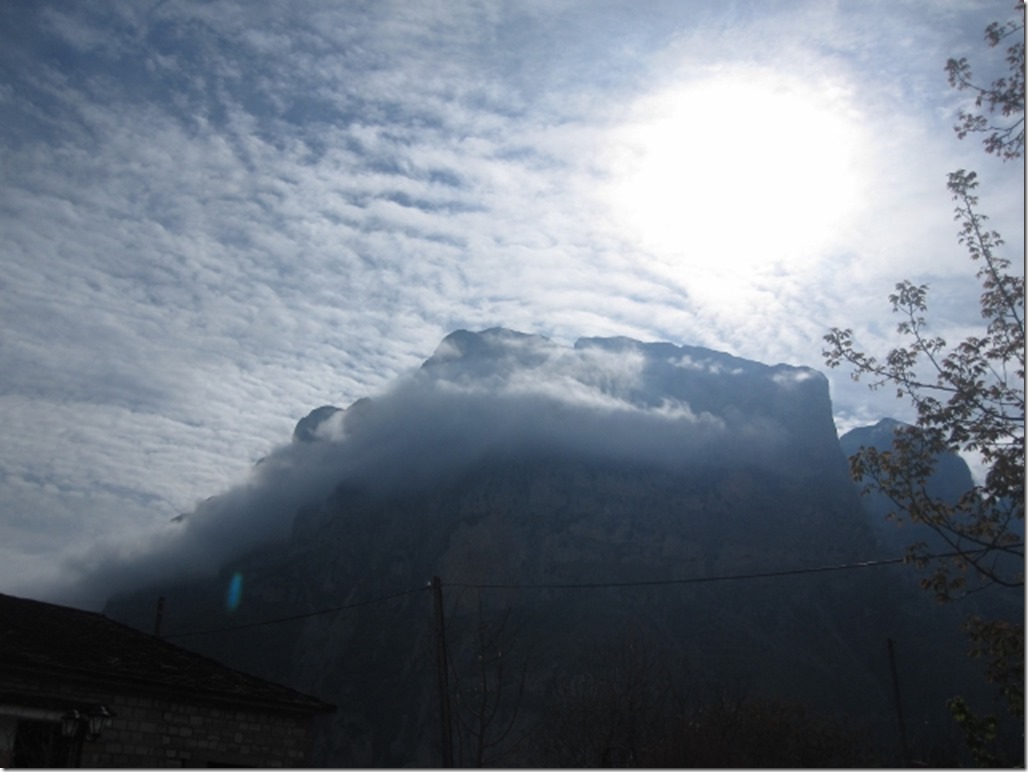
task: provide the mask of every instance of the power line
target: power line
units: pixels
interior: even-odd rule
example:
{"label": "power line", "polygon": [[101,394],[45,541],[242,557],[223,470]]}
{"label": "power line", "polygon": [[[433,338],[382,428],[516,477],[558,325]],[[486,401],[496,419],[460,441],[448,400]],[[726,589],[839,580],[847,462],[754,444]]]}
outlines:
{"label": "power line", "polygon": [[300,614],[264,620],[238,625],[177,633],[164,636],[165,639],[170,639],[247,629],[267,625],[298,620],[375,604],[395,599],[404,596],[428,590],[429,586],[406,590],[362,601]]}
{"label": "power line", "polygon": [[[895,558],[859,561],[850,563],[771,571],[696,577],[678,579],[644,580],[625,582],[553,583],[473,583],[447,582],[446,586],[464,589],[500,589],[521,590],[544,589],[595,589],[698,584],[726,581],[759,579],[822,573],[906,563],[914,560],[909,556]],[[987,547],[976,550],[953,551],[944,553],[917,555],[916,560],[927,560],[974,556],[988,552]],[[1024,545],[1011,545],[1012,550]]]}
{"label": "power line", "polygon": [[[794,569],[672,579],[617,582],[561,583],[483,583],[447,582],[446,586],[461,589],[550,590],[602,589],[699,584],[727,581],[740,581],[832,572],[892,565],[908,562],[909,557],[901,557]],[[361,601],[299,614],[236,625],[164,635],[164,639],[171,639],[234,631],[299,620],[386,602],[400,597],[430,590],[430,584]],[[921,556],[929,559],[957,557],[967,553],[953,552]]]}
{"label": "power line", "polygon": [[[542,589],[591,589],[622,588],[695,584],[739,580],[747,580],[829,572],[896,564],[906,562],[906,557],[879,560],[871,560],[852,563],[773,571],[685,578],[681,579],[647,580],[624,582],[560,583],[507,584],[503,583],[487,583],[481,584],[448,582],[446,586],[465,589],[517,589],[521,590]],[[931,556],[934,557],[952,557],[959,553]]]}

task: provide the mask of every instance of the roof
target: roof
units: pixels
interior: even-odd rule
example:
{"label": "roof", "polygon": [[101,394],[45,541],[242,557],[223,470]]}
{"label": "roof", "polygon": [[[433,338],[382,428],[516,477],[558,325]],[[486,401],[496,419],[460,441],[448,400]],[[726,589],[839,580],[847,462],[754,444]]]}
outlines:
{"label": "roof", "polygon": [[98,682],[115,691],[135,692],[146,691],[169,696],[173,694],[190,701],[214,701],[244,707],[303,713],[326,713],[335,710],[333,705],[287,687],[230,668],[218,662],[112,620],[101,614],[43,602],[0,594],[0,672],[28,672],[84,681]]}

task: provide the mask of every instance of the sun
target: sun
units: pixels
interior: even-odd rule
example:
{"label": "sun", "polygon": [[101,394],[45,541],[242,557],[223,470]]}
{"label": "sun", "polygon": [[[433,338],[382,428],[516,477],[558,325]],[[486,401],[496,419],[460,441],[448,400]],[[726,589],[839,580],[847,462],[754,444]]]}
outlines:
{"label": "sun", "polygon": [[622,231],[661,260],[692,271],[715,273],[779,273],[817,261],[842,236],[864,197],[860,159],[862,143],[859,115],[849,106],[843,89],[798,80],[772,71],[748,68],[724,72],[691,81],[643,98],[631,108],[631,118],[613,133],[611,140],[610,184],[604,195]]}

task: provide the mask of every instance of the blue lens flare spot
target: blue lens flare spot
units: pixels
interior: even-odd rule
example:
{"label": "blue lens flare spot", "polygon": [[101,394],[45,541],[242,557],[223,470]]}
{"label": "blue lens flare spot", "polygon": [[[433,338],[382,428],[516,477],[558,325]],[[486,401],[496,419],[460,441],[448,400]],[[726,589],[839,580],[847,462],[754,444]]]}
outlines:
{"label": "blue lens flare spot", "polygon": [[243,575],[239,572],[235,572],[230,581],[226,597],[226,606],[229,611],[235,611],[239,606],[241,602],[243,593]]}

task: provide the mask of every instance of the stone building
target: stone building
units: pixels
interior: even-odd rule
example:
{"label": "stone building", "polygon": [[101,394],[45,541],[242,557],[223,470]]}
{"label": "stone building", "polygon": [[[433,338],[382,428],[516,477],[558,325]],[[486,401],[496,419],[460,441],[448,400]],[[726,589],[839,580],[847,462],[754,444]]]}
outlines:
{"label": "stone building", "polygon": [[311,736],[318,718],[336,709],[322,700],[235,670],[96,613],[0,594],[0,767],[294,767],[306,767]]}

